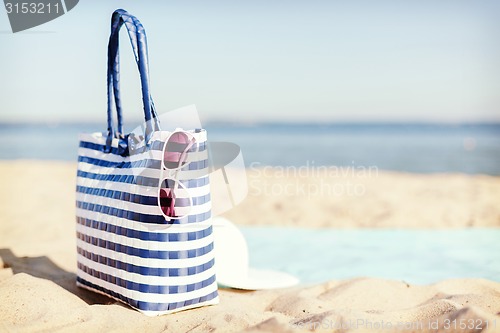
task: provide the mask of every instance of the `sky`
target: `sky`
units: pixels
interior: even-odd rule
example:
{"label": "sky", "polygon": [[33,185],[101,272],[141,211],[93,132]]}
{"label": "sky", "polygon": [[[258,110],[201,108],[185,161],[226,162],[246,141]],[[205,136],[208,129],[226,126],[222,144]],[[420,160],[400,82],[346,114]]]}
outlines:
{"label": "sky", "polygon": [[[73,10],[52,21],[24,32],[12,34],[6,12],[0,10],[0,122],[25,122],[106,121],[106,61],[110,19],[113,9],[124,8],[141,20],[148,36],[152,94],[158,111],[163,112],[195,103],[202,119],[245,122],[281,121],[288,122],[447,122],[500,122],[500,2],[493,0],[346,1],[290,0],[218,1],[214,0],[172,1],[82,0]],[[139,78],[126,32],[121,32],[122,94],[126,119],[140,119],[142,112]]]}

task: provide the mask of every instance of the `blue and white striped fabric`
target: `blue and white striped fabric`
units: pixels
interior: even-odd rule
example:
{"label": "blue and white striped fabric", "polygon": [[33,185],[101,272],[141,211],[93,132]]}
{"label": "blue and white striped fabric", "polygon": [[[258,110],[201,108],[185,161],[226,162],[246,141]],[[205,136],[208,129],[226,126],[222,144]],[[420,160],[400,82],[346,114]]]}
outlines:
{"label": "blue and white striped fabric", "polygon": [[148,315],[159,315],[205,305],[218,303],[217,285],[215,276],[210,193],[208,170],[207,138],[205,130],[187,131],[195,140],[188,161],[177,173],[178,179],[191,199],[188,214],[180,218],[165,219],[158,202],[158,190],[162,170],[163,146],[171,133],[164,131],[153,132],[149,145],[127,156],[120,155],[119,140],[115,138],[111,144],[111,152],[106,152],[106,133],[80,134],[76,196],[76,223],[78,260],[77,285],[107,295],[124,302]]}

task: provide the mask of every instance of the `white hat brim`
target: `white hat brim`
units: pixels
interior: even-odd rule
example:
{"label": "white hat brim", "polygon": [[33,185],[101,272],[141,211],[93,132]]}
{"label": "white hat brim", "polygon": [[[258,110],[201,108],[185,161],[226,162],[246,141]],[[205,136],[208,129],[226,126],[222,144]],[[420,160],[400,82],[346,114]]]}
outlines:
{"label": "white hat brim", "polygon": [[258,290],[277,289],[290,287],[298,284],[299,280],[295,277],[289,274],[282,272],[270,270],[266,270],[251,268],[249,268],[247,276],[238,277],[238,279],[233,281],[227,281],[219,279],[217,280],[219,285],[223,287],[228,287],[236,289],[249,290]]}
{"label": "white hat brim", "polygon": [[270,270],[258,269],[248,267],[249,263],[249,256],[247,243],[243,235],[236,225],[227,219],[222,217],[213,217],[214,233],[214,241],[216,273],[216,278],[219,285],[236,289],[251,290],[273,289],[290,287],[299,283],[297,278],[287,273]]}

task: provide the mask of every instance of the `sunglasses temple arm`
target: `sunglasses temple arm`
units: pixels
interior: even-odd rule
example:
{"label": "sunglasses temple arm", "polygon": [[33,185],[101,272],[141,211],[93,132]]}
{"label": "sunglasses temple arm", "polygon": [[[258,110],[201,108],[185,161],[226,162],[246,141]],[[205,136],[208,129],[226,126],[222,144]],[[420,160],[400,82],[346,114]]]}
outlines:
{"label": "sunglasses temple arm", "polygon": [[182,153],[179,159],[179,162],[178,167],[182,166],[181,165],[181,163],[185,162],[183,161],[186,157],[187,152],[188,152],[195,143],[195,138],[191,139],[189,143]]}

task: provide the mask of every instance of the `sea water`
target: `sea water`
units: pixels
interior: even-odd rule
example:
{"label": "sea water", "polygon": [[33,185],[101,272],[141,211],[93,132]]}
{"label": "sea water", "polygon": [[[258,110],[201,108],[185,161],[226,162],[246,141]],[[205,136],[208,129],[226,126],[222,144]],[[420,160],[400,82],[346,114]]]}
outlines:
{"label": "sea water", "polygon": [[[209,140],[232,142],[240,145],[246,166],[272,165],[277,166],[330,165],[352,167],[376,167],[380,170],[390,170],[423,173],[446,172],[458,172],[472,174],[500,175],[500,124],[473,124],[451,125],[425,124],[366,124],[362,123],[324,124],[286,124],[282,123],[246,125],[240,124],[209,124],[205,126],[208,131]],[[78,133],[104,131],[106,126],[102,124],[0,124],[0,159],[36,159],[77,161]]]}

